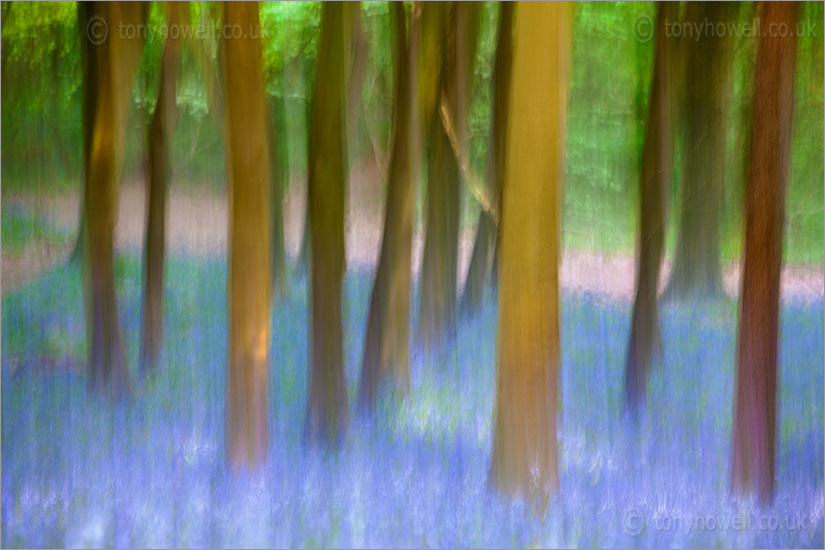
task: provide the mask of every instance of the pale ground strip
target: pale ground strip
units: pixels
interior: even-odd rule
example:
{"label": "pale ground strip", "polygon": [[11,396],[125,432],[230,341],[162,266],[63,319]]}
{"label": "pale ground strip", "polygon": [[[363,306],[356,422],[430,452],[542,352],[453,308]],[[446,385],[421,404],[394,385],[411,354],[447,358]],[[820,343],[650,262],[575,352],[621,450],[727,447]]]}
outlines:
{"label": "pale ground strip", "polygon": [[[167,240],[169,253],[206,257],[222,256],[226,253],[227,233],[227,205],[225,196],[216,192],[172,185],[167,212]],[[563,290],[594,293],[613,300],[632,300],[635,280],[635,258],[625,255],[610,255],[565,249],[562,256],[560,279]],[[377,177],[351,179],[347,204],[346,231],[346,255],[349,268],[374,268],[379,255],[383,225],[383,207],[375,188]],[[39,273],[65,260],[71,252],[72,243],[56,246],[34,241],[20,254],[2,254],[2,293],[21,287]],[[131,181],[121,186],[116,239],[116,249],[138,251],[143,247],[145,219],[144,209],[145,193],[142,183]],[[78,226],[78,192],[63,192],[52,196],[10,195],[3,197],[3,208],[20,207],[38,212],[41,217],[52,221],[61,230],[74,235]],[[782,276],[782,299],[818,299],[825,293],[825,278],[822,270],[802,267],[785,267]],[[305,196],[303,184],[295,182],[286,194],[284,206],[286,252],[294,259],[298,254],[303,227]],[[474,227],[461,231],[459,247],[459,290],[463,283],[473,246]],[[723,284],[729,296],[736,296],[739,284],[739,266],[733,263],[723,269]],[[419,226],[414,234],[413,253],[414,277],[418,274],[423,246],[423,234]],[[669,276],[670,263],[666,261],[663,266],[660,284],[662,289]]]}

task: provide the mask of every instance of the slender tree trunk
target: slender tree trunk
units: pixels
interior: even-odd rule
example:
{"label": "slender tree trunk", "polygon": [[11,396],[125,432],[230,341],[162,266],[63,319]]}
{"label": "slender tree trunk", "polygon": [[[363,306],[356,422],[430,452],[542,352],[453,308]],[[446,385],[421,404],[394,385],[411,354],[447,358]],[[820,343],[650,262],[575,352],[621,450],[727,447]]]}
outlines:
{"label": "slender tree trunk", "polygon": [[[348,43],[349,60],[347,75],[347,97],[346,101],[347,125],[347,142],[350,147],[355,143],[364,78],[367,63],[368,51],[367,38],[362,26],[361,9],[361,2],[345,1],[344,6],[346,26],[347,25],[345,38]],[[352,158],[352,152],[347,154]]]}
{"label": "slender tree trunk", "polygon": [[[85,194],[86,173],[90,162],[92,133],[94,124],[96,97],[98,86],[97,78],[99,69],[97,65],[98,61],[97,47],[90,42],[86,33],[96,9],[95,2],[77,2],[78,26],[80,30],[80,49],[82,72],[82,129],[81,178],[84,183],[81,192]],[[70,261],[74,262],[82,260],[86,242],[85,199],[82,195],[79,206],[78,233],[73,250],[70,256]]]}
{"label": "slender tree trunk", "polygon": [[750,154],[746,193],[746,216],[743,269],[740,302],[741,306],[737,354],[735,416],[733,439],[732,482],[734,492],[745,495],[753,494],[764,504],[769,504],[774,497],[779,306],[785,195],[791,156],[791,130],[794,102],[795,34],[798,5],[791,2],[762,2],[760,9],[760,20],[763,29],[784,27],[791,30],[786,36],[763,34],[759,39],[754,87],[754,103],[750,143]]}
{"label": "slender tree trunk", "polygon": [[270,330],[271,268],[269,163],[266,126],[267,114],[262,67],[262,50],[258,32],[259,18],[257,2],[227,2],[224,6],[224,20],[227,25],[237,25],[245,31],[242,39],[222,40],[224,61],[229,192],[229,335],[227,455],[231,465],[254,467],[260,464],[266,456],[268,446],[267,407],[267,360]]}
{"label": "slender tree trunk", "polygon": [[[289,283],[287,269],[284,236],[283,204],[284,190],[288,180],[289,172],[285,128],[285,116],[284,96],[272,98],[268,112],[267,135],[270,163],[270,178],[272,262],[275,295],[277,299],[285,299],[289,294]],[[278,136],[279,128],[282,133]]]}
{"label": "slender tree trunk", "polygon": [[[458,165],[446,130],[440,116],[432,116],[429,121],[428,138],[428,164],[426,232],[421,274],[420,307],[417,332],[417,343],[425,350],[437,349],[448,339],[453,337],[456,329],[458,244],[460,223],[460,178]],[[478,5],[471,3],[453,3],[447,10],[447,23],[444,39],[445,61],[442,65],[440,92],[436,106],[444,99],[457,120],[455,141],[460,147],[465,137],[466,115],[473,70],[478,23]]]}
{"label": "slender tree trunk", "polygon": [[[506,125],[510,81],[512,65],[513,3],[504,1],[500,7],[498,38],[493,76],[493,115],[491,133],[492,145],[488,154],[488,192],[494,202],[493,207],[498,208],[500,202],[502,170],[505,151]],[[488,276],[495,278],[495,271],[491,270],[491,263],[497,247],[498,227],[488,212],[481,209],[476,237],[468,270],[461,302],[461,309],[464,314],[471,315],[477,310],[481,303]]]}
{"label": "slender tree trunk", "polygon": [[[129,376],[118,318],[113,263],[114,259],[113,242],[118,204],[118,181],[121,173],[127,116],[131,102],[131,91],[142,48],[142,41],[129,40],[114,32],[100,45],[90,45],[89,56],[96,58],[88,66],[97,68],[96,75],[88,81],[97,85],[94,101],[91,134],[83,138],[88,147],[87,164],[84,168],[85,189],[83,210],[87,228],[84,279],[84,291],[86,300],[89,382],[92,387],[99,390],[107,389],[111,394],[118,396],[128,392]],[[143,8],[140,4],[113,2],[93,5],[94,15],[102,17],[110,28],[116,29],[122,24],[138,24],[142,20]]]}
{"label": "slender tree trunk", "polygon": [[561,194],[564,158],[565,126],[572,20],[572,8],[569,4],[519,2],[515,9],[516,28],[503,190],[499,274],[498,362],[494,438],[490,477],[492,485],[501,493],[527,496],[535,489],[544,496],[558,488],[556,421],[560,359],[558,266]]}
{"label": "slender tree trunk", "polygon": [[[379,387],[387,378],[405,391],[409,385],[409,317],[411,274],[411,257],[414,203],[414,190],[411,165],[410,126],[412,92],[410,83],[411,49],[407,39],[404,5],[400,3],[391,3],[393,49],[395,62],[395,100],[393,116],[393,141],[390,161],[388,191],[382,243],[379,262],[370,302],[358,400],[358,407],[363,410],[372,410],[376,405]],[[416,16],[411,23],[410,35],[420,20]]]}
{"label": "slender tree trunk", "polygon": [[[719,230],[726,168],[726,124],[728,97],[730,93],[730,67],[732,38],[723,34],[705,33],[700,38],[687,41],[687,68],[682,119],[684,134],[682,165],[682,189],[678,239],[671,277],[665,295],[667,299],[681,299],[690,295],[713,296],[722,295]],[[688,6],[687,21],[701,25],[705,21],[723,24],[734,21],[738,10],[738,2],[690,2]]]}
{"label": "slender tree trunk", "polygon": [[[148,176],[146,184],[147,219],[144,252],[144,276],[140,367],[142,374],[154,370],[162,345],[163,324],[162,301],[165,252],[165,226],[167,189],[170,170],[169,161],[171,142],[177,123],[178,114],[176,104],[176,81],[180,66],[181,48],[180,40],[171,37],[171,32],[165,43],[161,61],[161,73],[155,110],[150,123],[148,139]],[[173,2],[167,5],[169,25],[178,26],[188,18],[185,4]]]}
{"label": "slender tree trunk", "polygon": [[644,402],[647,374],[652,354],[661,352],[661,340],[657,304],[658,280],[664,249],[667,199],[670,183],[672,162],[668,94],[667,44],[669,39],[666,35],[667,8],[661,1],[658,5],[654,66],[648,110],[647,127],[642,157],[639,185],[639,227],[637,276],[629,342],[625,368],[625,401],[628,406],[635,408]]}
{"label": "slender tree trunk", "polygon": [[322,9],[321,36],[312,99],[309,158],[308,199],[311,248],[311,273],[310,296],[311,310],[309,399],[306,421],[306,435],[311,440],[338,440],[346,431],[350,420],[343,366],[342,281],[345,266],[344,245],[344,195],[346,179],[346,140],[343,6],[339,3],[324,3]]}

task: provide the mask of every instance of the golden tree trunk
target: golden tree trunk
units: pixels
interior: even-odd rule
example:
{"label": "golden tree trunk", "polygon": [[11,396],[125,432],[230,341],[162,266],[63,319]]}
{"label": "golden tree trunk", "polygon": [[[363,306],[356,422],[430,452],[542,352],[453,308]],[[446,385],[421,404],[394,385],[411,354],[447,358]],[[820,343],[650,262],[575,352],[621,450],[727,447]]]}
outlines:
{"label": "golden tree trunk", "polygon": [[566,3],[520,3],[516,4],[513,69],[503,187],[499,276],[499,301],[496,403],[493,453],[490,476],[492,484],[502,493],[526,496],[536,490],[541,496],[554,492],[558,486],[556,415],[560,361],[558,263],[559,257],[560,201],[563,177],[566,108],[572,20],[572,7]]}
{"label": "golden tree trunk", "polygon": [[226,134],[229,189],[229,256],[228,293],[229,325],[227,449],[228,461],[234,466],[256,467],[266,457],[268,433],[267,420],[267,361],[270,324],[271,274],[269,168],[266,126],[266,104],[262,66],[262,51],[258,32],[258,4],[254,2],[227,2],[224,6],[224,20],[227,25],[237,25],[245,31],[242,38],[222,41],[223,46],[226,105]]}
{"label": "golden tree trunk", "polygon": [[[785,194],[790,164],[791,128],[794,103],[794,71],[796,52],[795,36],[792,31],[788,36],[760,36],[756,65],[748,174],[746,185],[746,216],[743,271],[740,298],[740,315],[737,354],[735,416],[733,431],[732,483],[734,491],[741,494],[754,494],[763,504],[771,503],[774,493],[779,309]],[[791,2],[763,3],[760,7],[760,21],[764,28],[795,28],[798,5]]]}

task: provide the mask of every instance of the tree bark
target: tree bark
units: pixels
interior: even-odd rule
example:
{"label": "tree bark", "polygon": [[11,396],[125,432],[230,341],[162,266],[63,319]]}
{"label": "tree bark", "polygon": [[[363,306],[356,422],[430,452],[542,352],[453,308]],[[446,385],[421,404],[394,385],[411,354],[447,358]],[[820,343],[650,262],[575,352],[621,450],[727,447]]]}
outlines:
{"label": "tree bark", "polygon": [[745,199],[746,216],[743,271],[740,300],[740,316],[737,352],[735,413],[733,432],[732,486],[735,493],[755,496],[764,504],[769,504],[774,496],[777,395],[777,370],[780,282],[785,196],[791,157],[791,130],[794,102],[794,74],[796,51],[795,29],[798,6],[791,2],[763,2],[760,7],[760,20],[763,29],[780,29],[782,24],[791,31],[785,36],[763,34],[759,39],[755,77],[749,165]]}
{"label": "tree bark", "polygon": [[[404,6],[399,3],[391,3],[393,49],[395,64],[395,99],[393,117],[393,137],[389,171],[388,191],[380,258],[371,296],[359,390],[358,405],[362,411],[372,411],[376,405],[380,386],[387,381],[406,392],[409,385],[409,322],[412,237],[414,209],[414,192],[411,163],[411,136],[412,92],[410,78],[412,63],[412,45],[407,38]],[[420,18],[414,16],[410,25],[410,35],[416,34]]]}
{"label": "tree bark", "polygon": [[[719,231],[723,192],[725,183],[727,108],[730,85],[731,38],[724,34],[720,35],[709,32],[685,42],[687,59],[682,124],[684,131],[681,188],[681,202],[678,239],[671,277],[664,299],[682,299],[689,296],[717,296],[723,293],[721,277]],[[738,2],[690,2],[688,6],[687,21],[701,25],[705,21],[723,24],[734,21],[738,9]]]}
{"label": "tree bark", "polygon": [[[95,84],[97,89],[88,105],[93,114],[91,133],[83,139],[88,148],[84,173],[85,182],[83,211],[86,223],[86,252],[84,260],[84,291],[86,303],[89,381],[94,390],[107,390],[116,397],[128,392],[129,378],[118,316],[113,264],[114,258],[113,242],[118,204],[118,185],[123,159],[126,123],[131,101],[131,91],[142,48],[141,40],[127,39],[114,31],[99,45],[89,44],[89,69],[97,73],[88,81]],[[143,6],[133,3],[112,2],[93,6],[94,15],[103,18],[110,29],[118,29],[120,24],[139,24],[143,16]]]}
{"label": "tree bark", "polygon": [[648,110],[647,128],[643,150],[639,186],[639,226],[637,276],[630,335],[625,368],[625,404],[634,409],[644,403],[647,375],[652,354],[661,353],[661,339],[657,303],[659,273],[664,250],[667,200],[670,184],[672,159],[668,95],[668,38],[666,34],[667,8],[661,1],[658,5],[654,66]]}
{"label": "tree bark", "polygon": [[[426,234],[421,273],[420,307],[417,331],[418,345],[428,351],[440,348],[446,340],[454,337],[456,328],[458,243],[460,223],[460,179],[459,168],[445,127],[439,116],[432,116],[429,122]],[[441,67],[440,90],[436,105],[445,100],[457,120],[455,141],[460,147],[465,137],[466,113],[472,79],[479,16],[478,5],[471,3],[453,3],[447,10],[447,24],[445,28],[444,43],[445,60]]]}
{"label": "tree bark", "polygon": [[347,174],[346,163],[346,133],[343,16],[343,6],[339,3],[323,3],[321,34],[312,100],[309,156],[308,195],[311,265],[310,303],[311,309],[309,400],[306,421],[306,435],[310,440],[334,441],[343,436],[348,428],[349,412],[343,366],[342,281],[345,266],[344,247],[344,193]]}
{"label": "tree bark", "polygon": [[[509,100],[509,91],[512,68],[513,12],[514,3],[506,2],[500,5],[498,39],[493,76],[493,115],[491,131],[491,139],[492,145],[488,154],[487,180],[488,194],[493,198],[493,206],[497,209],[500,201],[502,172],[505,150],[507,108]],[[498,227],[488,212],[481,209],[472,255],[465,282],[461,303],[461,311],[467,315],[472,315],[480,306],[488,277],[495,278],[495,271],[490,268],[497,247]]]}
{"label": "tree bark", "polygon": [[229,187],[229,278],[228,282],[229,336],[227,452],[229,463],[235,467],[256,467],[264,460],[268,449],[267,404],[267,359],[270,336],[270,305],[272,282],[271,275],[269,163],[266,126],[267,114],[262,63],[262,50],[258,32],[259,18],[257,2],[226,2],[224,6],[224,20],[227,25],[241,27],[245,33],[240,39],[223,40],[226,138]]}
{"label": "tree bark", "polygon": [[[142,329],[140,365],[142,374],[154,370],[162,345],[163,323],[162,301],[165,249],[165,226],[167,189],[170,170],[169,160],[171,144],[178,118],[176,102],[176,81],[180,66],[181,50],[180,40],[172,37],[171,32],[165,43],[161,60],[160,79],[155,110],[150,123],[148,139],[148,176],[146,184],[147,206],[146,232],[144,250],[144,279],[142,313]],[[187,19],[188,10],[185,4],[174,2],[166,5],[169,25],[178,26]]]}
{"label": "tree bark", "polygon": [[563,175],[566,109],[573,8],[568,4],[519,2],[515,9],[516,26],[502,205],[498,300],[499,304],[495,426],[490,481],[500,493],[525,496],[536,490],[543,500],[558,488],[556,417],[560,360],[558,267],[561,194]]}

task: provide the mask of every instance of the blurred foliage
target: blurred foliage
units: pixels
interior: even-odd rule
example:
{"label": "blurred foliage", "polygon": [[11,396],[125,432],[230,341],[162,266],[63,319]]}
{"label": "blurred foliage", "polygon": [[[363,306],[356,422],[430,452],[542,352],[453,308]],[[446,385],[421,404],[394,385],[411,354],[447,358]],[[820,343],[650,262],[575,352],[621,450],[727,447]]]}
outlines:
{"label": "blurred foliage", "polygon": [[[593,2],[577,4],[568,115],[566,179],[564,201],[565,246],[627,254],[635,248],[638,167],[644,132],[654,43],[635,40],[634,27],[641,17],[655,18],[654,3]],[[34,189],[79,188],[81,169],[81,73],[80,44],[86,30],[78,28],[75,3],[2,3],[2,173],[4,193]],[[791,178],[787,199],[786,259],[791,263],[823,264],[823,210],[823,5],[809,1],[801,11],[802,26],[813,24],[813,32],[799,38]],[[319,2],[270,2],[261,4],[264,65],[280,148],[293,177],[300,181],[306,170],[306,127],[320,24]],[[203,68],[191,45],[185,48],[176,96],[181,118],[173,143],[174,185],[206,186],[221,192],[225,179],[223,140],[219,126],[209,112]],[[385,2],[363,2],[361,12],[368,49],[360,109],[350,145],[352,169],[377,159],[385,161],[389,148],[393,85],[389,11]],[[734,45],[732,96],[728,116],[728,165],[724,201],[722,253],[725,262],[738,258],[741,250],[742,202],[751,91],[756,39],[738,35]],[[147,5],[145,48],[135,88],[125,165],[125,180],[142,179],[146,132],[156,98],[165,19],[161,5]],[[485,176],[489,141],[492,68],[497,38],[498,3],[484,2],[468,126],[470,165],[479,178]],[[221,24],[221,6],[217,2],[190,3],[190,23],[211,30]],[[668,250],[673,250],[679,205],[679,156],[677,152],[671,199]],[[219,43],[214,33],[207,32],[201,46],[220,79]],[[474,225],[478,209],[469,193],[463,193],[463,224]],[[756,3],[744,2],[739,21],[751,21],[756,15]]]}

